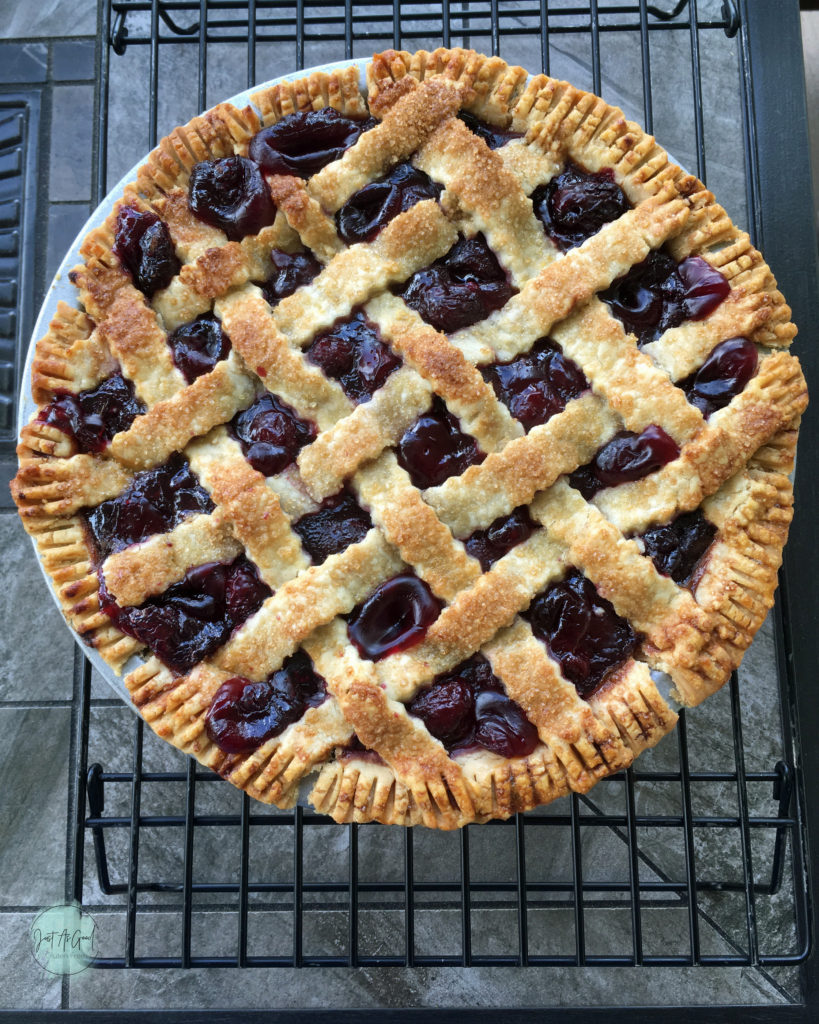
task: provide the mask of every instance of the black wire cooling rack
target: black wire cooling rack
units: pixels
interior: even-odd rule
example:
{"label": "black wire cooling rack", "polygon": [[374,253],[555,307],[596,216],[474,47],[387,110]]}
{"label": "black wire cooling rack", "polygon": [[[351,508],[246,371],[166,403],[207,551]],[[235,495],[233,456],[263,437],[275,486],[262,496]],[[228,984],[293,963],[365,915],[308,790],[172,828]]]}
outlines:
{"label": "black wire cooling rack", "polygon": [[[746,966],[760,969],[803,965],[804,1021],[817,1009],[811,939],[815,921],[810,897],[807,822],[816,816],[815,752],[807,741],[819,719],[809,693],[818,645],[809,595],[819,567],[806,512],[795,522],[774,622],[777,670],[762,764],[756,734],[749,739],[744,691],[737,678],[709,704],[708,718],[683,711],[676,734],[626,772],[536,813],[450,835],[362,826],[339,827],[299,806],[291,812],[270,811],[155,740],[142,723],[96,687],[90,665],[78,652],[76,664],[75,805],[68,888],[87,909],[127,906],[126,931],[117,949],[103,950],[95,968],[252,966]],[[708,180],[703,85],[715,40],[733,56],[744,188],[734,200],[773,267],[803,329],[799,350],[810,378],[817,356],[809,351],[809,325],[816,322],[815,252],[805,138],[797,5],[760,0],[552,3],[330,4],[273,0],[108,0],[101,5],[95,166],[97,198],[104,196],[116,130],[109,123],[109,92],[120,61],[136,57],[147,72],[147,98],[133,118],[147,121],[147,144],[164,128],[163,101],[179,92],[165,55],[173,50],[197,72],[197,111],[220,99],[208,90],[226,60],[242,72],[236,89],[312,63],[363,55],[383,46],[464,45],[515,60],[518,46],[535,47],[543,70],[553,73],[565,39],[584,43],[589,87],[606,95],[608,57],[620,44],[631,46],[637,114],[650,131],[654,123],[657,40],[672,32],[691,72],[681,132],[701,178]],[[810,419],[800,449],[799,502],[810,510],[816,459]],[[799,128],[791,147],[780,129],[784,118]],[[277,67],[260,57],[277,46]]]}

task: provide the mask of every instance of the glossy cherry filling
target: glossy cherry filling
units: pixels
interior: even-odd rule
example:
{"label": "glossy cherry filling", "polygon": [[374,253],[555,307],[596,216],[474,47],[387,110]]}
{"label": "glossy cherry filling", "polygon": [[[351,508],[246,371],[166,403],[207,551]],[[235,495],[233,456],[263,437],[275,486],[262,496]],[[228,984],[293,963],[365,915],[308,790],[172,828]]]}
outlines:
{"label": "glossy cherry filling", "polygon": [[137,210],[127,206],[122,206],[118,209],[114,250],[125,267],[129,270],[135,286],[149,299],[158,291],[168,286],[175,275],[179,272],[180,266],[167,225],[154,212]]}
{"label": "glossy cherry filling", "polygon": [[609,674],[629,658],[639,643],[639,639],[627,621],[618,615],[609,601],[600,596],[592,583],[576,569],[571,568],[563,580],[550,586],[535,597],[525,615],[535,635],[546,644],[551,654],[560,664],[564,677],[573,684],[582,698],[586,699],[597,690]]}
{"label": "glossy cherry filling", "polygon": [[145,413],[145,405],[135,396],[132,383],[117,372],[94,388],[75,393],[67,391],[56,393],[56,397],[39,412],[38,420],[62,431],[74,441],[80,453],[95,453],[103,450],[116,433],[128,429],[137,415]]}
{"label": "glossy cherry filling", "polygon": [[311,252],[288,253],[279,249],[273,249],[270,254],[273,267],[272,275],[260,286],[268,303],[272,306],[294,293],[298,288],[308,285],[321,271],[321,265]]}
{"label": "glossy cherry filling", "polygon": [[206,732],[211,741],[226,753],[241,753],[255,750],[269,739],[279,735],[290,725],[300,720],[308,708],[319,706],[327,697],[325,680],[315,671],[312,661],[305,652],[299,651],[284,661],[281,668],[261,682],[253,682],[243,677],[234,677],[226,681],[215,693],[206,717]]}
{"label": "glossy cherry filling", "polygon": [[681,452],[678,445],[660,426],[652,424],[638,434],[628,431],[620,432],[608,443],[599,449],[591,462],[570,474],[569,481],[588,500],[605,488],[641,479],[677,458]]}
{"label": "glossy cherry filling", "polygon": [[563,410],[567,402],[579,396],[589,385],[583,371],[552,342],[544,338],[536,342],[531,350],[508,363],[492,365],[482,369],[483,376],[493,387],[497,396],[507,407],[512,415],[521,422],[527,431],[546,422],[554,415]]}
{"label": "glossy cherry filling", "polygon": [[536,188],[531,197],[535,214],[543,223],[547,233],[561,251],[566,251],[581,244],[600,230],[604,225],[617,219],[630,209],[631,205],[619,185],[615,182],[613,172],[609,167],[597,172],[590,172],[570,162],[562,173],[546,184]]}
{"label": "glossy cherry filling", "polygon": [[172,351],[173,362],[183,375],[188,383],[192,383],[196,378],[211,371],[218,361],[226,358],[231,348],[230,339],[224,331],[218,318],[208,312],[187,323],[179,326],[166,338]]}
{"label": "glossy cherry filling", "polygon": [[214,506],[207,491],[202,487],[183,455],[175,453],[163,466],[136,474],[127,489],[117,497],[106,501],[85,513],[85,519],[95,550],[96,562],[101,563],[111,554],[154,535],[168,533],[186,517],[196,513],[211,513]]}
{"label": "glossy cherry filling", "polygon": [[294,461],[300,449],[316,438],[317,430],[312,422],[301,419],[291,406],[266,391],[247,409],[237,414],[230,425],[230,430],[240,443],[243,453],[252,467],[265,476],[271,476],[281,472]]}
{"label": "glossy cherry filling", "polygon": [[206,563],[189,570],[183,579],[159,595],[148,599],[140,606],[121,607],[112,600],[100,572],[100,595],[102,608],[120,630],[142,642],[165,664],[178,674],[184,674],[226,642],[233,630],[259,609],[272,590],[259,578],[254,566],[243,555],[230,564]]}
{"label": "glossy cherry filling", "polygon": [[523,137],[523,133],[502,129],[488,123],[465,111],[461,111],[457,117],[476,135],[482,139],[492,149],[497,149],[509,142]]}
{"label": "glossy cherry filling", "polygon": [[378,752],[365,746],[361,741],[358,736],[354,733],[350,740],[344,748],[337,748],[337,756],[344,760],[362,760],[370,763],[379,764],[385,764]]}
{"label": "glossy cherry filling", "polygon": [[411,648],[423,640],[429,627],[437,619],[443,604],[432,593],[426,583],[413,573],[407,572],[396,576],[379,585],[366,600],[354,608],[348,617],[348,637],[362,657],[376,662],[389,655]]}
{"label": "glossy cherry filling", "polygon": [[368,401],[383,384],[389,375],[401,365],[401,361],[384,342],[376,325],[371,322],[362,311],[316,336],[306,352],[308,360],[321,368],[327,376],[338,381],[348,398],[357,404]]}
{"label": "glossy cherry filling", "polygon": [[444,744],[449,753],[462,752],[477,748],[484,748],[505,757],[524,757],[533,752],[539,741],[537,729],[528,719],[521,707],[507,696],[500,680],[494,675],[488,661],[478,653],[448,672],[437,676],[430,687],[419,692],[407,706],[408,713],[421,719],[430,733]]}
{"label": "glossy cherry filling", "polygon": [[479,322],[504,305],[516,291],[483,236],[479,234],[471,239],[461,237],[447,254],[428,267],[417,272],[406,282],[394,289],[424,320],[438,330],[450,334]]}
{"label": "glossy cherry filling", "polygon": [[669,576],[679,585],[686,586],[692,579],[699,563],[715,537],[717,528],[698,510],[680,515],[671,522],[650,529],[639,538],[645,551],[661,574]]}
{"label": "glossy cherry filling", "polygon": [[685,393],[689,401],[699,409],[705,418],[725,406],[742,391],[757,371],[758,355],[756,346],[748,338],[736,337],[727,340],[716,346],[702,365],[697,371],[677,384]]}
{"label": "glossy cherry filling", "polygon": [[355,144],[361,134],[378,124],[372,117],[353,119],[330,107],[289,114],[276,123],[260,130],[250,142],[249,156],[268,174],[293,175],[307,179],[330,163],[340,158],[346,149]]}
{"label": "glossy cherry filling", "polygon": [[368,513],[358,505],[354,496],[346,489],[325,500],[317,511],[303,516],[293,524],[293,529],[301,539],[302,545],[315,564],[323,563],[330,555],[344,551],[349,545],[362,541],[373,525]]}
{"label": "glossy cherry filling", "polygon": [[700,257],[690,257],[678,263],[663,252],[653,251],[646,260],[632,268],[600,295],[628,331],[636,335],[640,346],[649,343],[660,337],[666,330],[678,326],[686,320],[701,320],[711,313],[727,296],[731,289],[727,279]]}
{"label": "glossy cherry filling", "polygon": [[461,430],[457,418],[450,413],[442,400],[436,395],[429,411],[421,415],[404,434],[398,444],[397,458],[399,463],[409,474],[414,485],[420,489],[437,486],[450,477],[460,475],[470,466],[482,462],[485,457],[474,438]]}
{"label": "glossy cherry filling", "polygon": [[231,241],[239,241],[247,235],[258,234],[262,228],[273,223],[276,211],[269,189],[257,164],[239,155],[212,161],[200,162],[193,167],[189,183],[189,205],[194,214],[206,223],[222,230]]}
{"label": "glossy cherry filling", "polygon": [[530,517],[526,506],[521,506],[508,515],[496,518],[487,529],[476,531],[463,542],[469,555],[478,559],[484,572],[488,571],[495,562],[506,554],[514,547],[528,539],[537,527]]}
{"label": "glossy cherry filling", "polygon": [[396,166],[388,176],[367,185],[355,193],[337,212],[336,221],[341,238],[349,245],[361,242],[372,241],[384,226],[397,215],[408,210],[422,200],[439,198],[443,188],[422,171],[415,168],[407,161]]}

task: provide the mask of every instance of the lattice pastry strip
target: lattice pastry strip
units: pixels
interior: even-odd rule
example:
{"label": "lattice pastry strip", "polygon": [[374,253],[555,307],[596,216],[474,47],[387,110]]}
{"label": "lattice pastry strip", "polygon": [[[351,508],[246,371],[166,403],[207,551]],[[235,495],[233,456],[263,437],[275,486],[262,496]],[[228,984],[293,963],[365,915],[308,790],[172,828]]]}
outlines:
{"label": "lattice pastry strip", "polygon": [[[42,413],[23,430],[14,495],[71,622],[118,668],[144,644],[119,630],[103,609],[111,599],[133,613],[171,600],[196,605],[190,581],[238,564],[256,597],[205,658],[170,669],[153,656],[126,679],[136,704],[156,731],[259,799],[290,807],[304,775],[319,770],[311,800],[338,821],[379,821],[449,828],[529,809],[624,767],[672,728],[676,717],[656,688],[650,669],[669,673],[683,702],[696,703],[723,683],[742,655],[771,602],[793,500],[787,474],[806,397],[798,362],[784,352],[796,330],[768,267],[699,182],[672,164],[654,140],[597,97],[469,50],[379,54],[368,67],[366,100],[354,68],[276,86],[253,97],[260,113],[221,105],[162,140],[108,219],[82,245],[83,264],[72,273],[85,314],[62,307],[34,357],[33,392]],[[646,337],[617,306],[627,275],[663,260],[679,277],[692,257],[695,271],[722,299],[692,307]],[[174,473],[165,525],[118,546],[91,539],[99,521]],[[192,202],[219,161],[222,173],[250,175],[263,212],[242,226]],[[621,659],[583,677],[583,661],[600,655],[549,622],[555,606],[569,623],[579,594],[590,616],[624,639]],[[348,141],[314,165],[264,162],[282,137],[294,126],[340,125]],[[338,339],[353,321],[365,323],[371,360],[389,359],[389,371],[362,398],[330,364],[348,358]],[[181,372],[172,334],[202,316],[231,342],[193,380]],[[634,438],[661,428],[677,455],[621,481],[611,467]],[[717,354],[739,337],[745,377],[715,405],[696,391]],[[429,296],[481,294],[492,273],[502,299],[450,327]],[[251,732],[271,693],[287,711],[249,746],[232,747],[223,726],[248,714]],[[414,455],[427,430],[424,460],[440,445],[471,453],[447,479],[425,482]],[[372,195],[397,195],[400,205],[347,246],[342,221],[360,215]],[[116,377],[122,404],[99,439],[82,417]],[[128,253],[126,225],[138,223],[167,257],[159,272]],[[562,188],[591,226],[567,244],[553,200]],[[307,432],[285,458],[254,463],[253,445],[275,446],[295,425]],[[614,199],[608,214],[589,222],[583,196],[592,181]],[[282,294],[270,289],[271,258],[297,278]],[[401,174],[432,185],[405,205]],[[548,396],[562,375],[574,383],[559,401]],[[526,406],[520,379],[542,389]],[[342,541],[345,508],[359,525]],[[317,338],[332,351],[329,365],[314,353]],[[705,538],[681,571],[693,535]],[[659,530],[682,538],[670,554]],[[252,418],[266,401],[275,419]],[[390,607],[395,621],[374,626]]]}

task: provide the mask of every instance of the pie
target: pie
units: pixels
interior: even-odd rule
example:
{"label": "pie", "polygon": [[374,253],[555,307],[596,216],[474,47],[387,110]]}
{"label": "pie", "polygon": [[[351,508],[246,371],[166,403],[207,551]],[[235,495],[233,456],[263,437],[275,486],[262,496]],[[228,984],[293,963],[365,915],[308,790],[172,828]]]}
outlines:
{"label": "pie", "polygon": [[138,655],[125,680],[135,705],[157,734],[261,801],[292,807],[304,776],[317,773],[309,800],[336,820],[453,828],[525,811],[622,769],[675,726],[674,702],[695,706],[727,681],[771,606],[792,511],[790,472],[807,391],[798,361],[786,351],[796,331],[768,266],[699,181],[673,164],[650,136],[596,96],[469,50],[376,54],[361,91],[357,66],[264,88],[244,110],[222,103],[161,140],[102,226],[86,235],[72,278],[78,306],[61,304],[33,359],[32,390],[39,411],[22,431],[14,497],[71,625],[117,672]]}

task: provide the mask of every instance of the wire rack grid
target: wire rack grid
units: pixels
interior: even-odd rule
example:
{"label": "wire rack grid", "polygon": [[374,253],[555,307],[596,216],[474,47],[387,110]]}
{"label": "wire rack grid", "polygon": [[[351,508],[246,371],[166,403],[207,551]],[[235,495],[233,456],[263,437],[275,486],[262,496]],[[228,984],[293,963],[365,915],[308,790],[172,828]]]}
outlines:
{"label": "wire rack grid", "polygon": [[[77,781],[69,889],[87,909],[127,906],[125,933],[119,948],[99,957],[95,968],[402,965],[411,966],[794,966],[809,958],[811,933],[804,793],[796,739],[791,634],[780,602],[771,621],[775,649],[766,698],[779,712],[759,717],[736,674],[705,715],[682,712],[677,732],[627,772],[537,812],[452,835],[357,826],[341,828],[299,806],[289,813],[264,808],[165,746],[92,680],[92,666],[78,654],[75,668]],[[572,61],[575,83],[606,95],[625,50],[638,90],[623,97],[650,131],[660,116],[676,131],[678,157],[701,177],[739,174],[731,213],[760,239],[764,183],[755,134],[758,121],[749,76],[748,3],[699,0],[569,3],[322,4],[279,0],[108,0],[101,5],[96,143],[96,194],[137,156],[183,116],[185,99],[198,111],[226,95],[287,70],[403,45],[469,45],[557,75]],[[718,166],[723,140],[709,118],[703,54],[728,53],[733,71],[738,130],[727,158],[734,170]],[[109,92],[136,77],[118,63],[136,60],[147,83],[145,138],[109,122]],[[679,98],[677,128],[668,121],[656,74],[672,38],[689,86]],[[173,78],[178,67],[196,70],[197,95],[181,98]]]}

